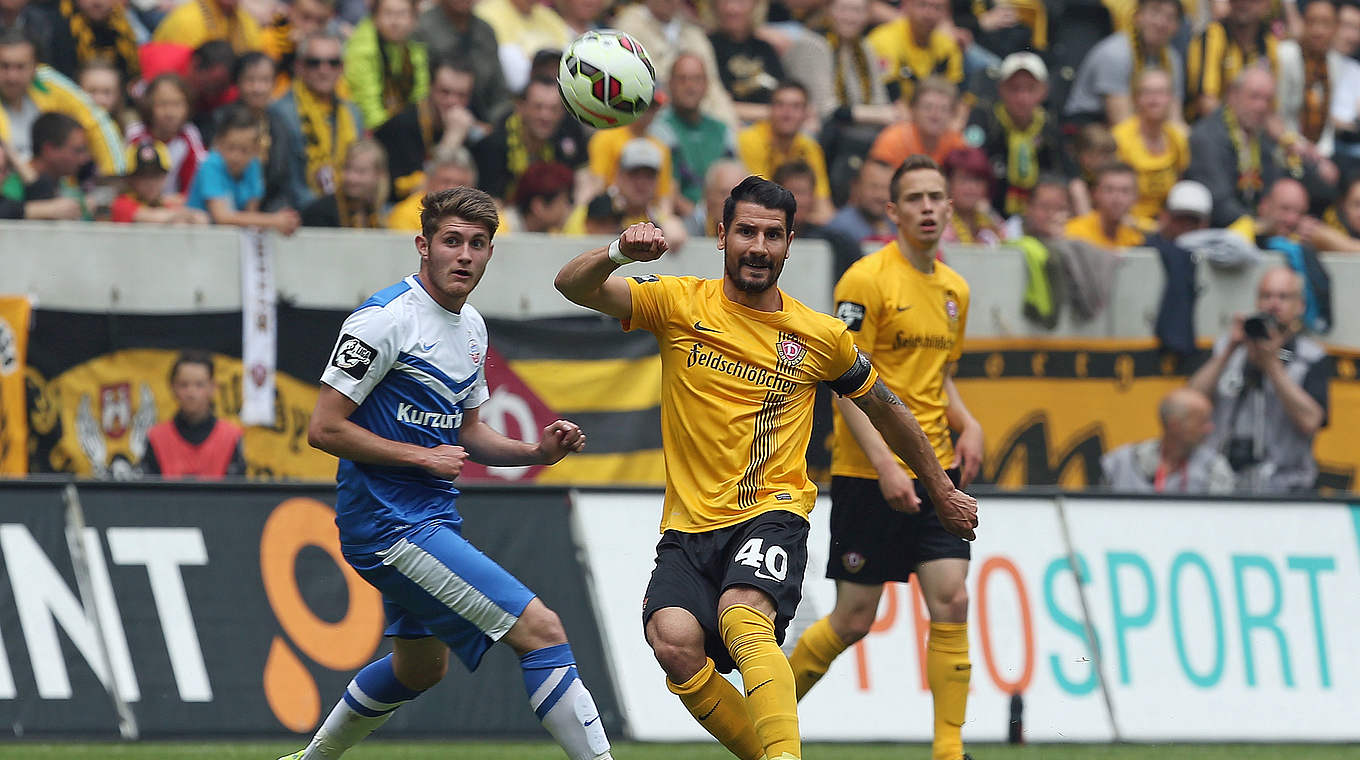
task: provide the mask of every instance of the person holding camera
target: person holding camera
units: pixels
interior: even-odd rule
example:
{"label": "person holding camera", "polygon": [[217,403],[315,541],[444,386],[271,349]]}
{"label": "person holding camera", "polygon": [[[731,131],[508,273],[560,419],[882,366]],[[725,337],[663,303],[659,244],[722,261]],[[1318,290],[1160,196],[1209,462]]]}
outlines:
{"label": "person holding camera", "polygon": [[1269,268],[1259,280],[1255,315],[1235,315],[1231,331],[1217,340],[1212,356],[1190,379],[1188,385],[1212,398],[1214,430],[1208,443],[1224,454],[1236,474],[1237,491],[1260,493],[1312,490],[1318,475],[1312,440],[1328,420],[1328,382],[1324,348],[1316,341],[1301,334],[1304,312],[1304,288],[1302,278],[1286,265]]}

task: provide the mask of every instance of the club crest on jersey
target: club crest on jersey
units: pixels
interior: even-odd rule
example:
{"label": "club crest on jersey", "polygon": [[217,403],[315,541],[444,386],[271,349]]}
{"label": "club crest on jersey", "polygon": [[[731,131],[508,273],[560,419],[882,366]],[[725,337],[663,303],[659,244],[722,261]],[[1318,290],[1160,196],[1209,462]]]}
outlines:
{"label": "club crest on jersey", "polygon": [[371,365],[376,353],[372,347],[360,339],[350,334],[346,333],[341,336],[331,363],[336,367],[357,380],[362,379]]}
{"label": "club crest on jersey", "polygon": [[865,566],[866,558],[861,553],[851,551],[843,554],[841,560],[844,568],[851,573],[857,573]]}
{"label": "club crest on jersey", "polygon": [[480,347],[475,337],[469,337],[468,355],[474,365],[475,366],[479,366],[482,358],[482,355]]}
{"label": "club crest on jersey", "polygon": [[780,362],[793,366],[797,366],[802,361],[806,354],[806,347],[794,340],[787,339],[779,341],[776,346]]}

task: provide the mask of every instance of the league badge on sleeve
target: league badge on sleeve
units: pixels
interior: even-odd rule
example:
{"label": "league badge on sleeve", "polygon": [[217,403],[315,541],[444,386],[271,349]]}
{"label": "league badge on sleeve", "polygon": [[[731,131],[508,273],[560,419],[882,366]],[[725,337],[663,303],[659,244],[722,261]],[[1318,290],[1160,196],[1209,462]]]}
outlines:
{"label": "league badge on sleeve", "polygon": [[851,331],[858,331],[861,329],[866,310],[864,305],[853,302],[846,301],[842,301],[837,304],[836,313],[836,317],[846,324]]}
{"label": "league badge on sleeve", "polygon": [[375,349],[360,339],[350,334],[346,333],[341,336],[330,364],[341,370],[356,380],[361,380],[369,369],[375,356]]}

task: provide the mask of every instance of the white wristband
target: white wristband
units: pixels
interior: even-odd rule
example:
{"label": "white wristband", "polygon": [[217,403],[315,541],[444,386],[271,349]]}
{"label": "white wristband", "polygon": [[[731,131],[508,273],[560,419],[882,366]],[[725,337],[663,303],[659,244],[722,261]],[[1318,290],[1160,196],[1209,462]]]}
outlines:
{"label": "white wristband", "polygon": [[608,257],[611,261],[620,266],[626,265],[635,262],[635,260],[622,253],[620,249],[620,241],[617,239],[612,242],[608,248]]}

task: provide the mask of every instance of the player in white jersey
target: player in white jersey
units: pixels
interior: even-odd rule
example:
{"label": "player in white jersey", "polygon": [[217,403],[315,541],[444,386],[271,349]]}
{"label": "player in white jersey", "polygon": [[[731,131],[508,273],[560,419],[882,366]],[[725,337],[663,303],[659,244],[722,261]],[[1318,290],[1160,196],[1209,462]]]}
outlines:
{"label": "player in white jersey", "polygon": [[575,424],[561,419],[546,427],[538,445],[503,437],[479,419],[479,408],[488,398],[484,367],[488,336],[482,316],[465,301],[485,271],[499,219],[492,199],[479,189],[461,187],[425,196],[421,235],[414,239],[421,258],[419,273],[375,294],[346,319],[325,373],[308,433],[311,445],[339,457],[336,520],[345,557],[362,577],[382,592],[393,653],[362,668],[307,747],[281,760],[335,759],[386,721],[394,710],[442,680],[451,650],[472,671],[495,641],[503,641],[518,653],[532,709],[572,760],[609,760],[611,750],[592,697],[580,679],[560,619],[524,585],[462,537],[455,482],[467,458],[490,465],[552,464],[585,446],[585,436]]}

